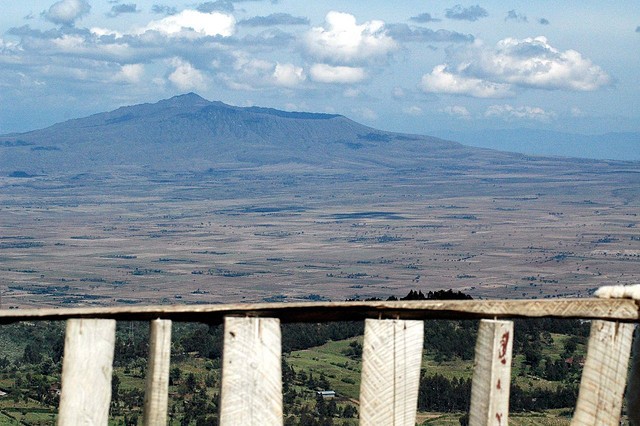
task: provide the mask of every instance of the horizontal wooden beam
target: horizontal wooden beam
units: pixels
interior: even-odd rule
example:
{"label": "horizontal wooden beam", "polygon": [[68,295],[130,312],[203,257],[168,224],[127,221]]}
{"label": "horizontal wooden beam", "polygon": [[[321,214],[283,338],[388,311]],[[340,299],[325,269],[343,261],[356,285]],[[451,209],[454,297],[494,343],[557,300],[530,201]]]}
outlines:
{"label": "horizontal wooden beam", "polygon": [[636,322],[640,318],[637,301],[629,299],[608,299],[584,298],[580,299],[513,300],[380,301],[376,302],[319,302],[189,305],[117,306],[112,307],[19,309],[0,310],[0,323],[41,320],[64,320],[72,318],[106,318],[110,319],[144,321],[160,318],[183,322],[222,323],[224,316],[265,317],[279,318],[283,322],[307,322],[352,321],[368,319],[462,319],[535,318],[546,317],[612,320],[624,322]]}

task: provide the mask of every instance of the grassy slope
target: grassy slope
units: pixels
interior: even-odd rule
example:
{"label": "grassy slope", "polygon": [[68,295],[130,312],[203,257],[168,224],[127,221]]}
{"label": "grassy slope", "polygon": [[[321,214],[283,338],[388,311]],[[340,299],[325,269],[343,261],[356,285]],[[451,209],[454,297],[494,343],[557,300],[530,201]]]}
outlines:
{"label": "grassy slope", "polygon": [[[359,395],[361,360],[353,360],[343,354],[354,339],[361,343],[363,337],[339,341],[332,341],[320,346],[285,355],[288,363],[297,373],[304,371],[318,379],[323,374],[337,394],[357,403]],[[0,425],[16,424],[16,418],[30,424],[50,424],[52,420],[52,411],[31,400],[16,403],[10,398],[0,398]],[[422,367],[430,374],[440,374],[448,378],[459,377],[469,379],[472,375],[472,362],[458,359],[440,363],[435,363],[433,354],[425,352]],[[207,390],[211,397],[219,391],[220,378],[218,370],[211,370],[214,366],[212,362],[202,358],[188,357],[178,362],[173,362],[171,366],[178,366],[182,371],[183,378],[191,372],[201,381],[213,371],[217,385]],[[546,413],[512,414],[509,421],[514,425],[563,425],[568,423],[566,410],[552,410]],[[523,387],[554,387],[558,384],[529,376],[522,376],[523,362],[522,356],[516,356],[513,363],[513,380]],[[419,413],[419,424],[440,425],[459,425],[460,413]],[[144,389],[144,381],[141,370],[126,372],[119,367],[116,372],[120,380],[120,390],[125,391],[133,388]],[[553,343],[543,348],[544,355],[556,359],[560,357],[567,336],[553,334]],[[177,387],[170,387],[170,406],[176,402]],[[11,376],[0,380],[0,387],[9,388],[12,383]],[[12,342],[6,342],[20,351],[19,345]],[[578,353],[584,353],[584,346],[578,345]],[[305,390],[309,395],[309,399],[313,400],[312,390]]]}
{"label": "grassy slope", "polygon": [[[354,338],[341,341],[333,341],[317,347],[293,352],[287,357],[287,361],[297,372],[302,371],[312,372],[315,378],[323,373],[337,394],[358,401],[361,363],[350,359],[342,353]],[[425,352],[423,359],[422,367],[430,374],[440,374],[448,378],[458,377],[465,378],[471,378],[473,373],[471,361],[465,361],[458,359],[440,363],[436,363],[432,354]],[[510,424],[518,426],[541,425],[557,426],[569,424],[570,420],[567,416],[567,410],[550,410],[544,413],[512,413],[510,417]],[[523,356],[516,356],[513,361],[512,378],[517,384],[524,388],[531,387],[556,387],[557,383],[529,376],[521,376],[520,372],[524,369]],[[459,426],[459,418],[462,413],[418,413],[418,424],[436,425],[440,426],[451,425]],[[552,334],[553,343],[545,347],[543,351],[544,355],[556,359],[560,357],[567,335]],[[584,353],[585,347],[579,344],[578,353]],[[362,338],[356,339],[362,344]],[[345,377],[347,381],[354,383],[344,382]]]}

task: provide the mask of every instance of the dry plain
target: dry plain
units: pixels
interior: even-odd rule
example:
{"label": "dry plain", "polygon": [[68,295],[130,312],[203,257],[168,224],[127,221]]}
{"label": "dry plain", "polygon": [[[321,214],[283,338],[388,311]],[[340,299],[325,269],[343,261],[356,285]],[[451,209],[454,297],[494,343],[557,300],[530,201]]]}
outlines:
{"label": "dry plain", "polygon": [[376,169],[356,173],[307,167],[261,167],[201,172],[150,172],[114,168],[110,173],[22,178],[0,177],[0,303],[2,308],[136,304],[214,303],[246,301],[283,301],[400,296],[415,288],[424,291],[453,288],[483,298],[587,297],[599,285],[640,283],[640,170],[637,163],[612,163],[535,159],[536,167],[479,167],[451,172],[418,172]]}

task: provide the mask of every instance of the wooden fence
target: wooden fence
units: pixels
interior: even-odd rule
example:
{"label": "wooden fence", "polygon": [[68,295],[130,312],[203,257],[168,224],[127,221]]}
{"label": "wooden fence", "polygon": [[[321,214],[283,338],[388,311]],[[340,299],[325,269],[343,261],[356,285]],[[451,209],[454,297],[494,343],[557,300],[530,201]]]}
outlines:
{"label": "wooden fence", "polygon": [[572,425],[613,426],[619,423],[634,327],[640,316],[637,302],[627,299],[559,299],[555,300],[527,300],[288,303],[59,309],[0,310],[0,323],[41,320],[67,320],[62,375],[62,386],[58,420],[58,425],[107,425],[111,394],[111,383],[116,320],[147,320],[151,323],[144,414],[144,425],[166,425],[172,320],[224,324],[224,337],[220,421],[222,426],[283,424],[280,322],[319,322],[365,320],[360,399],[360,425],[415,426],[420,371],[422,355],[424,319],[479,319],[471,397],[470,425],[507,425],[513,334],[513,322],[507,319],[545,317],[591,319],[592,323],[586,359]]}

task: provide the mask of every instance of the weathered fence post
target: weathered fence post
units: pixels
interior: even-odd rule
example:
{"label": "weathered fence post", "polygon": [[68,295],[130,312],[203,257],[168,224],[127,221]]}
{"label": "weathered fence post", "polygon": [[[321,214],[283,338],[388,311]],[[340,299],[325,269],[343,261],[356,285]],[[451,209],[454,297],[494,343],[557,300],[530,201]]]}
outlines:
{"label": "weathered fence post", "polygon": [[632,349],[632,355],[631,360],[632,364],[630,368],[626,393],[627,409],[628,418],[630,426],[640,426],[640,328],[636,327],[634,334]]}
{"label": "weathered fence post", "polygon": [[166,426],[167,422],[169,376],[171,348],[171,333],[172,321],[158,319],[150,322],[149,358],[148,362],[144,406],[144,426]]}
{"label": "weathered fence post", "polygon": [[220,426],[266,426],[283,424],[283,407],[281,361],[281,334],[279,318],[253,318],[225,317],[224,326],[224,339],[220,420]]}
{"label": "weathered fence post", "polygon": [[513,329],[513,321],[480,320],[475,350],[475,356],[470,409],[469,426],[484,426],[489,425],[504,426],[508,424],[510,384],[511,365],[512,361]]}
{"label": "weathered fence post", "polygon": [[382,320],[366,319],[365,329],[360,397],[360,424],[366,426],[388,425],[401,426],[415,426],[424,332],[424,321]]}
{"label": "weathered fence post", "polygon": [[64,354],[62,372],[62,384],[58,422],[59,426],[78,425],[107,425],[111,394],[112,367],[115,341],[115,320],[101,319],[68,319],[66,328]]}
{"label": "weathered fence post", "polygon": [[587,355],[583,371],[576,409],[571,424],[577,426],[618,426],[621,412],[622,402],[626,381],[633,332],[635,325],[630,323],[621,323],[609,321],[595,320],[592,322]]}

